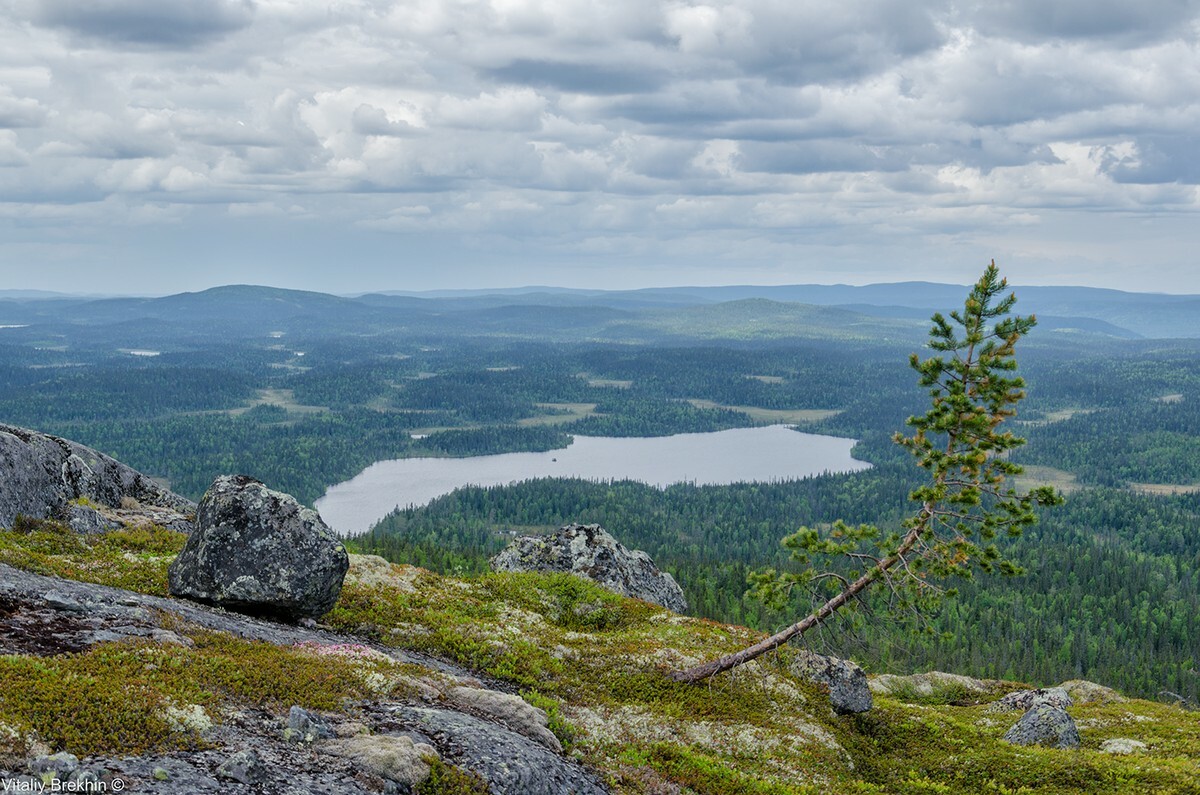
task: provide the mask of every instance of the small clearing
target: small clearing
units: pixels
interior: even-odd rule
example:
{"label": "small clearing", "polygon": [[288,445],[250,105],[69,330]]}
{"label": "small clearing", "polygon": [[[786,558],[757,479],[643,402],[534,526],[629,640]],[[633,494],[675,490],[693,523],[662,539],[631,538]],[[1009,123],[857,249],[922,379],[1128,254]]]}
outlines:
{"label": "small clearing", "polygon": [[259,389],[257,397],[244,407],[228,410],[227,413],[233,416],[238,416],[259,405],[269,405],[281,407],[291,413],[308,415],[328,412],[329,408],[325,406],[316,406],[301,404],[295,401],[293,390],[289,389]]}
{"label": "small clearing", "polygon": [[781,384],[785,382],[785,378],[780,376],[762,375],[747,375],[744,377],[759,381],[763,383],[772,384]]}
{"label": "small clearing", "polygon": [[697,408],[704,409],[727,409],[737,411],[745,414],[755,421],[776,424],[788,424],[812,422],[823,420],[841,413],[841,410],[816,409],[770,409],[748,406],[741,406],[720,404],[710,400],[690,399],[690,403]]}
{"label": "small clearing", "polygon": [[1144,483],[1130,483],[1129,488],[1133,491],[1144,494],[1164,496],[1200,493],[1200,483],[1190,484],[1166,484]]}
{"label": "small clearing", "polygon": [[1035,465],[1024,465],[1024,473],[1012,479],[1013,484],[1020,490],[1025,490],[1041,486],[1049,485],[1066,494],[1077,492],[1083,488],[1073,473],[1047,466]]}
{"label": "small clearing", "polygon": [[1171,404],[1183,402],[1183,393],[1173,393],[1153,398],[1155,402]]}
{"label": "small clearing", "polygon": [[524,418],[517,421],[518,426],[549,426],[566,424],[591,415],[595,412],[597,404],[593,403],[537,403],[538,408],[552,412],[532,417]]}

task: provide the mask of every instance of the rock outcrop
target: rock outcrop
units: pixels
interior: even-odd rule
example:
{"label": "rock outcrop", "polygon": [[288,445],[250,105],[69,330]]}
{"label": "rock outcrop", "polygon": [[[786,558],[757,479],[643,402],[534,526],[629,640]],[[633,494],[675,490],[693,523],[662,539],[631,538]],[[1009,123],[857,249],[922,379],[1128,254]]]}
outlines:
{"label": "rock outcrop", "polygon": [[340,541],[312,509],[305,508],[289,495],[270,490],[263,483],[246,476],[219,476],[203,497],[197,509],[196,527],[182,552],[169,568],[169,585],[171,594],[245,613],[292,620],[320,616],[334,606],[350,561]]}
{"label": "rock outcrop", "polygon": [[[608,791],[601,779],[570,756],[555,752],[558,742],[543,735],[545,715],[532,706],[521,707],[516,696],[488,689],[472,671],[407,650],[372,644],[374,652],[397,662],[422,668],[446,690],[406,701],[361,702],[353,723],[344,716],[322,716],[295,706],[284,715],[243,708],[224,714],[205,736],[206,747],[187,751],[166,750],[137,756],[93,757],[83,760],[38,746],[16,729],[0,723],[0,777],[33,787],[51,771],[63,782],[123,779],[134,790],[172,795],[244,792],[362,794],[401,791],[428,770],[427,760],[435,757],[482,776],[493,795],[602,795]],[[368,648],[362,638],[224,612],[199,604],[34,574],[0,563],[0,653],[51,655],[86,650],[98,643],[123,639],[191,644],[190,639],[162,626],[200,628],[293,648],[338,648],[350,645]]]}
{"label": "rock outcrop", "polygon": [[1019,745],[1039,745],[1061,749],[1074,749],[1080,747],[1080,737],[1075,722],[1063,708],[1046,703],[1042,703],[1028,710],[1018,722],[1004,734],[1003,739],[1008,742]]}
{"label": "rock outcrop", "polygon": [[1009,693],[988,707],[988,712],[1015,711],[1013,710],[1027,711],[1037,706],[1048,705],[1063,709],[1074,705],[1073,699],[1061,688],[1044,688],[1016,691]]}
{"label": "rock outcrop", "polygon": [[197,509],[194,503],[163,488],[147,476],[93,449],[65,439],[10,425],[0,424],[0,502],[0,527],[12,527],[18,515],[40,519],[54,519],[66,522],[80,532],[94,532],[147,521],[186,532],[190,530],[190,517]]}
{"label": "rock outcrop", "polygon": [[686,612],[688,605],[681,588],[671,575],[658,569],[647,554],[639,550],[629,550],[599,525],[573,525],[562,526],[556,533],[546,536],[527,536],[516,539],[504,550],[491,559],[492,570],[499,572],[565,572],[583,576],[616,593],[654,603],[677,612]]}
{"label": "rock outcrop", "polygon": [[831,705],[835,711],[842,714],[869,712],[873,705],[872,695],[865,673],[856,663],[831,656],[822,655],[803,649],[794,648],[789,668],[796,675],[804,679],[818,683],[828,689]]}
{"label": "rock outcrop", "polygon": [[967,676],[937,671],[908,675],[882,674],[871,679],[869,683],[872,692],[880,695],[911,696],[951,700],[958,696],[982,696],[997,691],[1003,684],[995,680],[982,680]]}

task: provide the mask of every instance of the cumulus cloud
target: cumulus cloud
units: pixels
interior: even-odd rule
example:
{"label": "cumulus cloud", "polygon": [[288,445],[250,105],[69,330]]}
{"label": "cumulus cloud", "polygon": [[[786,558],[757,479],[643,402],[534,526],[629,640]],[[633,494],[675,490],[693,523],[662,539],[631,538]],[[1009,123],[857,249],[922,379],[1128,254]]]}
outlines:
{"label": "cumulus cloud", "polygon": [[[1122,228],[1142,259],[1167,244],[1145,245],[1146,226],[1200,213],[1196,132],[1200,127],[1200,0],[1061,0],[919,0],[479,0],[348,0],[327,6],[293,0],[198,0],[182,3],[141,0],[0,0],[0,189],[7,232],[33,236],[17,219],[37,216],[60,261],[86,261],[90,244],[126,223],[174,230],[181,240],[227,240],[230,247],[268,232],[311,241],[288,255],[300,270],[311,256],[309,286],[336,289],[314,252],[344,245],[364,270],[355,290],[384,288],[394,247],[448,262],[601,263],[665,269],[657,282],[690,281],[688,268],[744,269],[776,280],[804,281],[806,267],[821,259],[823,273],[866,268],[883,251],[932,267],[960,256],[1020,233],[1021,244],[1003,248],[1029,260],[1030,273],[1048,273],[1075,234],[1087,252],[1086,219],[1102,217],[1107,232]],[[1184,223],[1159,240],[1185,240]],[[162,261],[163,249],[146,248],[145,260]],[[514,271],[515,282],[539,280],[529,271]],[[50,244],[30,237],[25,253]],[[180,258],[200,256],[180,242]],[[450,268],[419,271],[453,278]]]}

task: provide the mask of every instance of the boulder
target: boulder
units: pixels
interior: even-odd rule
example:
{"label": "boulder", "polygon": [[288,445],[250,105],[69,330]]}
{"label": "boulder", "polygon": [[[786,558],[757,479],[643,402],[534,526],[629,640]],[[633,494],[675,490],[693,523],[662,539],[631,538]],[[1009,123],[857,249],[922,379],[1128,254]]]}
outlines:
{"label": "boulder", "polygon": [[1082,704],[1098,703],[1103,704],[1125,702],[1129,700],[1117,691],[1111,688],[1090,681],[1077,679],[1064,682],[1056,688],[1063,690],[1072,698],[1075,703]]}
{"label": "boulder", "polygon": [[684,612],[689,608],[682,590],[670,574],[659,570],[645,552],[627,549],[599,525],[572,525],[561,527],[556,533],[546,536],[530,536],[517,538],[505,549],[491,559],[492,570],[499,572],[565,572],[583,576],[616,593],[654,603],[677,612]]}
{"label": "boulder", "polygon": [[1043,688],[1011,692],[989,706],[987,712],[993,712],[1012,711],[1017,710],[1026,711],[1041,705],[1048,705],[1064,709],[1074,705],[1072,698],[1061,688]]}
{"label": "boulder", "polygon": [[864,671],[854,662],[801,649],[793,649],[793,658],[789,665],[790,671],[801,678],[818,683],[828,689],[831,705],[835,711],[842,714],[869,712],[873,705],[872,693]]}
{"label": "boulder", "polygon": [[[150,521],[184,530],[191,526],[187,519],[197,509],[194,503],[163,488],[147,476],[93,449],[65,439],[10,425],[0,425],[0,527],[12,527],[17,515],[40,519],[54,519],[66,522],[81,532],[96,532],[131,523],[147,515]],[[130,511],[128,506],[138,506],[138,510]]]}
{"label": "boulder", "polygon": [[1144,742],[1128,738],[1111,738],[1102,742],[1099,751],[1103,753],[1118,755],[1130,755],[1146,751],[1148,747]]}
{"label": "boulder", "polygon": [[967,676],[936,671],[909,675],[882,674],[870,680],[869,685],[873,693],[894,696],[950,699],[958,695],[981,695],[993,692],[1002,684],[995,680],[982,680]]}
{"label": "boulder", "polygon": [[361,735],[355,737],[333,740],[320,744],[321,752],[351,760],[355,766],[389,781],[409,787],[415,787],[430,776],[430,766],[428,760],[439,757],[436,750],[426,743],[416,742],[409,736],[377,735]]}
{"label": "boulder", "polygon": [[259,481],[246,476],[219,476],[203,497],[197,509],[196,526],[179,557],[169,566],[169,586],[171,594],[249,614],[292,620],[320,616],[329,610],[337,600],[349,562],[344,546],[314,510],[301,506],[292,496],[271,490]]}
{"label": "boulder", "polygon": [[1005,741],[1019,745],[1039,745],[1062,749],[1074,749],[1080,747],[1080,738],[1075,722],[1063,708],[1046,703],[1042,703],[1028,710],[1017,723],[1007,731],[1003,737]]}

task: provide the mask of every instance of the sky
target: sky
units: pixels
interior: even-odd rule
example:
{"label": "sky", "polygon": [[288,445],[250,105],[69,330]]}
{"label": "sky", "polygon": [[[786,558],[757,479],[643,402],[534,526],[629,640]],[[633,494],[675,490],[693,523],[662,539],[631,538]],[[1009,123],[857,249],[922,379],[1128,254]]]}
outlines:
{"label": "sky", "polygon": [[994,258],[1013,284],[1081,284],[1144,291],[1200,293],[1200,0],[490,0],[188,0],[0,0],[0,288],[158,295],[236,282],[335,292],[546,285],[611,288],[697,284],[870,283],[918,279],[967,284]]}

